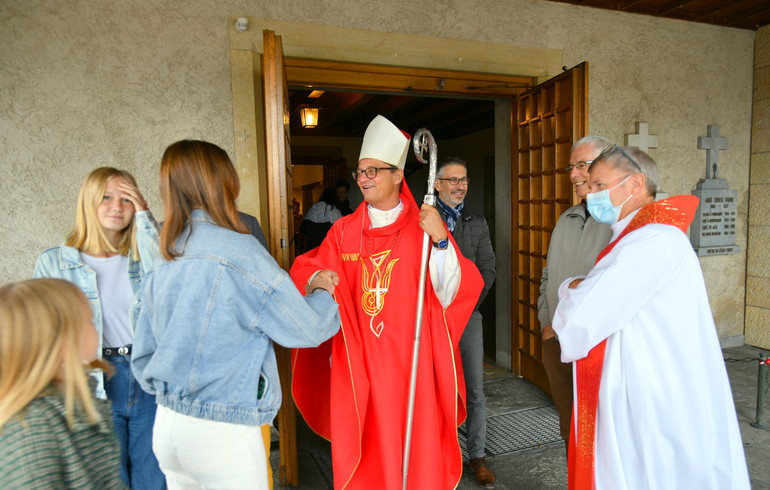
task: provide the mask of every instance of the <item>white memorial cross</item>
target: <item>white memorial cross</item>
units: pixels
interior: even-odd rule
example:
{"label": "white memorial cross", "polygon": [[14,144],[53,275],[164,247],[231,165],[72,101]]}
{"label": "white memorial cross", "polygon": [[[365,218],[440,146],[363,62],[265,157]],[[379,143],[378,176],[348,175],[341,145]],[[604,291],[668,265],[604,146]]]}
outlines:
{"label": "white memorial cross", "polygon": [[706,165],[706,179],[718,179],[719,150],[726,150],[728,147],[728,139],[725,137],[720,137],[720,126],[716,125],[707,125],[707,136],[698,136],[698,149],[703,149],[707,150]]}
{"label": "white memorial cross", "polygon": [[625,146],[629,146],[638,148],[648,154],[650,148],[658,148],[659,144],[659,139],[658,135],[649,135],[649,123],[637,122],[636,127],[637,134],[625,134]]}

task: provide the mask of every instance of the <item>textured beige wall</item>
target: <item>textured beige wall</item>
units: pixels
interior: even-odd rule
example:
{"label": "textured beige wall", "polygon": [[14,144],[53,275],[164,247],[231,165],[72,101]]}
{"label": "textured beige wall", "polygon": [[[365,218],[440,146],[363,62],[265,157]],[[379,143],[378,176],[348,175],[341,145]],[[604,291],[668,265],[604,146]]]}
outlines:
{"label": "textured beige wall", "polygon": [[766,26],[758,31],[755,44],[752,141],[751,152],[750,195],[748,230],[745,342],[763,348],[770,349],[770,249],[767,245],[770,240],[770,26]]}
{"label": "textured beige wall", "polygon": [[[73,220],[72,205],[79,185],[88,170],[100,165],[114,165],[134,171],[153,208],[160,211],[156,179],[159,157],[167,144],[184,137],[205,138],[232,152],[235,147],[227,18],[236,15],[559,50],[567,66],[590,61],[590,130],[620,141],[640,120],[649,123],[651,132],[660,136],[661,147],[650,152],[660,164],[664,190],[672,194],[689,192],[704,173],[705,152],[696,149],[697,136],[705,134],[707,124],[719,124],[731,145],[723,153],[721,175],[738,191],[740,219],[738,243],[746,251],[754,32],[584,8],[535,0],[429,0],[413,3],[379,0],[343,1],[199,0],[183,7],[171,0],[128,0],[105,7],[105,1],[55,2],[40,0],[4,0],[0,6],[0,148],[3,158],[0,192],[3,202],[0,225],[0,282],[28,277],[40,250],[60,242]],[[743,334],[745,251],[737,255],[710,257],[702,261],[720,337]]]}

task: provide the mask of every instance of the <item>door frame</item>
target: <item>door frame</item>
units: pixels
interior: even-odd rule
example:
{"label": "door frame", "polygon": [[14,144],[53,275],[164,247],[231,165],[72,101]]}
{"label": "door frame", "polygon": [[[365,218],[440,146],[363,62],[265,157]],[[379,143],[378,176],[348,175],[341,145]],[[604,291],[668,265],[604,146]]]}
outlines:
{"label": "door frame", "polygon": [[[513,366],[511,332],[511,288],[503,278],[511,275],[511,236],[509,231],[511,166],[512,92],[517,90],[505,85],[514,78],[529,77],[539,84],[562,71],[562,51],[555,50],[442,38],[287,22],[249,17],[248,31],[239,31],[234,28],[236,16],[232,16],[229,22],[234,134],[234,162],[241,178],[240,208],[260,218],[262,223],[268,223],[267,178],[264,132],[263,90],[260,57],[263,52],[262,29],[271,29],[282,36],[284,54],[290,65],[301,64],[297,59],[304,59],[317,66],[339,63],[359,63],[367,66],[379,65],[379,69],[414,76],[423,75],[423,93],[439,93],[448,95],[477,96],[495,99],[495,133],[496,229],[500,231],[496,237],[497,262],[496,309],[496,362],[510,370]],[[287,66],[287,75],[291,85],[310,85],[314,80],[304,81],[293,78],[294,68]],[[401,92],[416,94],[409,84],[400,88]],[[361,91],[372,91],[370,87],[360,86]],[[500,95],[496,98],[494,89],[499,89]],[[437,89],[442,80],[444,89]],[[493,82],[496,76],[502,83]],[[478,87],[486,87],[483,94]]]}

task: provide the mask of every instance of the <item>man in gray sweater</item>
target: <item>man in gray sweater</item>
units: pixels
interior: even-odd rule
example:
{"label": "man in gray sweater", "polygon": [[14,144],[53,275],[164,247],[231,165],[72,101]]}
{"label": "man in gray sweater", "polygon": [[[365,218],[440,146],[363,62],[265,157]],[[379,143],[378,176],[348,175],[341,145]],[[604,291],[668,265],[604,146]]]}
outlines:
{"label": "man in gray sweater", "polygon": [[455,157],[443,160],[438,166],[435,186],[438,196],[436,206],[456,241],[463,255],[476,264],[484,280],[484,286],[473,313],[460,340],[460,349],[466,385],[467,419],[467,448],[471,467],[479,484],[490,488],[494,483],[495,478],[485,459],[486,426],[485,399],[483,388],[483,359],[484,355],[482,317],[478,309],[493,284],[495,277],[495,257],[490,238],[488,225],[484,217],[468,212],[465,208],[464,200],[468,190],[468,180],[466,162]]}
{"label": "man in gray sweater", "polygon": [[542,273],[538,306],[538,318],[542,329],[543,363],[550,383],[552,398],[559,413],[561,437],[568,443],[569,437],[573,397],[572,363],[561,363],[561,348],[551,325],[558,302],[558,288],[563,281],[570,277],[587,274],[594,264],[599,253],[608,243],[612,234],[611,228],[607,225],[596,222],[587,211],[584,198],[588,192],[588,170],[595,157],[605,148],[611,146],[612,142],[600,136],[586,136],[577,141],[572,148],[568,167],[570,179],[580,202],[566,210],[559,218],[552,233],[547,256],[547,264]]}

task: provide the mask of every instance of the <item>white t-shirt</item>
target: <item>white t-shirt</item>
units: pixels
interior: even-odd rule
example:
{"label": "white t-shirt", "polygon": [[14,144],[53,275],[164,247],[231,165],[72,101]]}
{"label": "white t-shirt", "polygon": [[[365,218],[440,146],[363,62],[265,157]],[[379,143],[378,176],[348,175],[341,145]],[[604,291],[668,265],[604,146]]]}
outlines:
{"label": "white t-shirt", "polygon": [[107,258],[93,257],[81,252],[82,261],[95,271],[102,312],[103,328],[103,347],[120,347],[133,343],[133,334],[130,324],[129,313],[134,297],[128,274],[128,257],[120,255]]}

